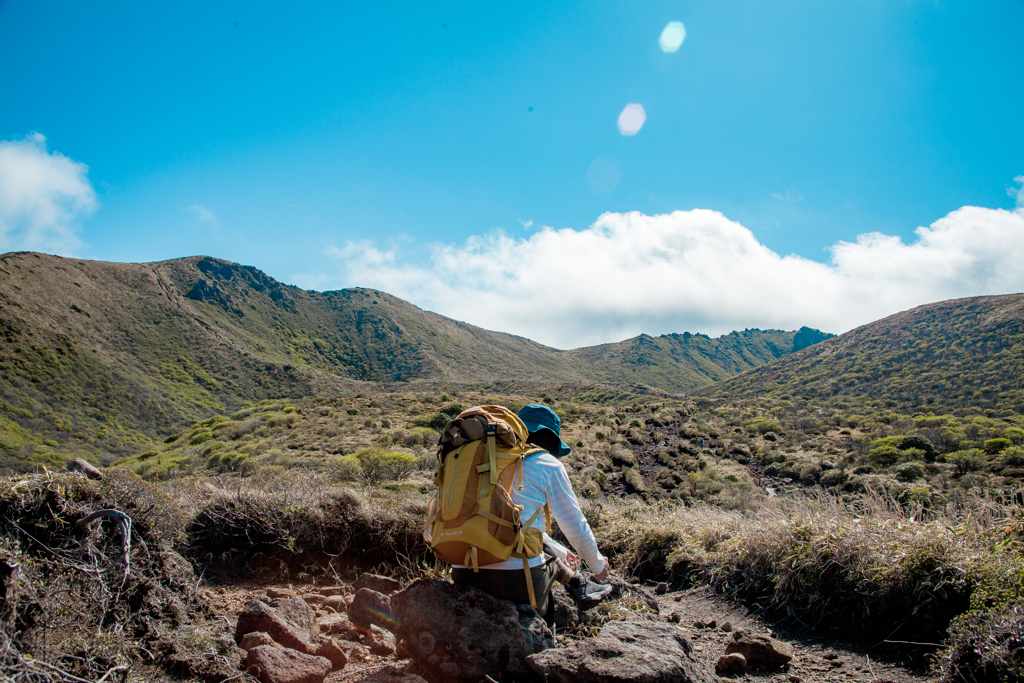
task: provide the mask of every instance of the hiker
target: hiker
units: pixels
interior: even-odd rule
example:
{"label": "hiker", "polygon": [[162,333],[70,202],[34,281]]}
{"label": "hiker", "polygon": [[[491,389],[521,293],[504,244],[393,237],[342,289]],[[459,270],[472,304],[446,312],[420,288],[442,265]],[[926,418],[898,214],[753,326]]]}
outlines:
{"label": "hiker", "polygon": [[[537,611],[550,626],[554,621],[554,609],[551,590],[555,580],[560,580],[578,601],[589,602],[599,600],[611,592],[613,587],[594,583],[608,576],[609,565],[598,549],[594,535],[581,510],[564,466],[556,459],[570,453],[570,447],[560,440],[560,418],[548,406],[533,404],[524,407],[518,415],[529,432],[528,444],[544,450],[530,453],[522,462],[524,488],[512,487],[510,492],[513,502],[523,506],[522,519],[533,519],[532,526],[541,530],[545,528],[544,514],[538,514],[546,504],[565,536],[594,573],[593,580],[572,569],[577,557],[544,533],[545,551],[529,560]],[[473,586],[497,597],[521,604],[530,602],[521,559],[510,559],[483,567],[476,572],[463,565],[453,565],[452,580],[457,584]]]}

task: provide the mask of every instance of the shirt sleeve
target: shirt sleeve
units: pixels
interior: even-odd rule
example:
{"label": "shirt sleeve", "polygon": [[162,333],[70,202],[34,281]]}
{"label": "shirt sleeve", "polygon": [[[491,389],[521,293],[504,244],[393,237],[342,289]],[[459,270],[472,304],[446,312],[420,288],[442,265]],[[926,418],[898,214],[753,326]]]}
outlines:
{"label": "shirt sleeve", "polygon": [[604,568],[606,561],[598,549],[595,537],[581,509],[563,464],[548,455],[554,463],[547,481],[547,496],[552,514],[557,522],[559,527],[575,550],[587,563],[593,572],[598,573]]}

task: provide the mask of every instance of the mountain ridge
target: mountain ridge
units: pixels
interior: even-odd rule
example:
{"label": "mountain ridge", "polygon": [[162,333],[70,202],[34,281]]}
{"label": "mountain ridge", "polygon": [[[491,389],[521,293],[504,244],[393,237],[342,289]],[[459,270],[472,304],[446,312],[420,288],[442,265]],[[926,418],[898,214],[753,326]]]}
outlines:
{"label": "mountain ridge", "polygon": [[714,339],[700,335],[641,336],[611,344],[560,351],[519,336],[487,330],[433,313],[386,293],[360,288],[315,293],[278,282],[256,268],[201,255],[145,264],[114,263],[18,252],[0,255],[0,363],[5,377],[0,385],[0,449],[10,458],[52,453],[54,448],[79,447],[121,456],[184,423],[252,400],[352,393],[370,384],[419,381],[487,384],[497,381],[613,384],[677,393],[688,392],[791,352],[797,332],[748,330]]}

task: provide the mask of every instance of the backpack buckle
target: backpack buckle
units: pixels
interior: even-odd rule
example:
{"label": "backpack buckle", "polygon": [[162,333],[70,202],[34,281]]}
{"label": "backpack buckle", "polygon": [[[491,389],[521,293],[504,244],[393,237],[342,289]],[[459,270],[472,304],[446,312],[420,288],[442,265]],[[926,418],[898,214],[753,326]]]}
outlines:
{"label": "backpack buckle", "polygon": [[489,436],[496,435],[497,429],[497,423],[488,423],[486,427],[486,434]]}

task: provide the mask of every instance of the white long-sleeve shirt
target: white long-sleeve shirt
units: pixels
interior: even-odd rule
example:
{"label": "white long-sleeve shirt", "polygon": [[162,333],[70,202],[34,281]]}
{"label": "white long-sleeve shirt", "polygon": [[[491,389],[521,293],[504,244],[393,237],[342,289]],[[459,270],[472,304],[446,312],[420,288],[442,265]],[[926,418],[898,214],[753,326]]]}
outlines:
{"label": "white long-sleeve shirt", "polygon": [[[563,464],[557,458],[546,452],[528,455],[523,462],[524,487],[519,489],[518,475],[510,493],[513,503],[525,506],[520,517],[524,522],[540,510],[531,526],[545,531],[545,520],[542,508],[547,503],[553,517],[577,554],[585,560],[593,572],[600,572],[605,565],[605,559],[600,553],[593,533],[583,514]],[[522,559],[511,558],[503,562],[487,565],[486,569],[522,569]],[[530,567],[540,566],[544,560],[544,553],[530,560]]]}

